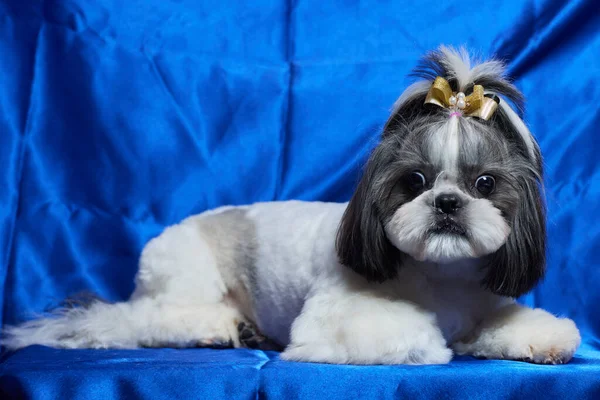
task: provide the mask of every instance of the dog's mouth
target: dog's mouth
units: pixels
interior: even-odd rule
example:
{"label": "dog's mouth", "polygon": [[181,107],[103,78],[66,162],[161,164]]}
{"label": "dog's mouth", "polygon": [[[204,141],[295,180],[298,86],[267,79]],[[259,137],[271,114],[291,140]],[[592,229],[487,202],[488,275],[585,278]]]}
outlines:
{"label": "dog's mouth", "polygon": [[430,233],[435,234],[449,234],[453,235],[466,236],[467,230],[460,224],[447,215],[442,218],[440,218],[430,230]]}

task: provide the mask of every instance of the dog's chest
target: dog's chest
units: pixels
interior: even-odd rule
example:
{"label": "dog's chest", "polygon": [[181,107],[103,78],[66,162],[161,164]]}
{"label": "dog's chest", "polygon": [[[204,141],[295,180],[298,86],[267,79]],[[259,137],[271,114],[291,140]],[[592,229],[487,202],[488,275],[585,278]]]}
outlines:
{"label": "dog's chest", "polygon": [[481,306],[479,297],[470,292],[468,288],[459,285],[445,284],[438,284],[432,284],[430,296],[430,304],[431,310],[436,314],[439,326],[446,340],[450,343],[463,337],[469,333],[475,326],[481,317]]}
{"label": "dog's chest", "polygon": [[443,279],[444,280],[427,279],[427,294],[421,299],[422,305],[436,314],[438,325],[449,344],[461,339],[468,335],[484,317],[497,307],[498,297],[482,289],[478,283]]}

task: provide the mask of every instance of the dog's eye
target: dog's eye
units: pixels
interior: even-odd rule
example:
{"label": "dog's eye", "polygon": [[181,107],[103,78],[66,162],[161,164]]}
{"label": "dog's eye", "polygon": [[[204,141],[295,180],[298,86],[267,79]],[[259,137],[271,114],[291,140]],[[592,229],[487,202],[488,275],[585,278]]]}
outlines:
{"label": "dog's eye", "polygon": [[483,175],[479,177],[478,177],[475,183],[475,187],[482,195],[487,196],[491,194],[494,191],[495,187],[495,178],[489,175]]}
{"label": "dog's eye", "polygon": [[419,171],[414,171],[409,174],[408,179],[408,185],[410,190],[416,192],[422,190],[425,186],[427,182],[425,176]]}

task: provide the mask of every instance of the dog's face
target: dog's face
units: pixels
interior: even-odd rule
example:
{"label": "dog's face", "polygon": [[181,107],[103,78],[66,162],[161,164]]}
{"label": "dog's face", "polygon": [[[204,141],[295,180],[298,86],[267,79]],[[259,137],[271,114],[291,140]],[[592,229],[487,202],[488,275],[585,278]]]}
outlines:
{"label": "dog's face", "polygon": [[[482,284],[498,294],[515,297],[530,290],[544,272],[545,236],[544,210],[539,188],[542,173],[539,148],[514,111],[505,102],[490,121],[454,115],[446,109],[426,107],[424,87],[415,91],[397,107],[385,127],[381,142],[371,156],[363,176],[342,220],[338,234],[337,247],[341,262],[371,280],[381,281],[394,277],[408,257],[417,260],[451,265],[455,261],[478,258],[486,272]],[[499,94],[512,95],[497,84]],[[488,80],[488,87],[495,82]]]}
{"label": "dog's face", "polygon": [[382,159],[391,159],[391,163],[378,166],[376,179],[381,187],[374,191],[389,191],[377,198],[377,206],[382,214],[384,228],[387,238],[395,247],[417,260],[446,263],[466,258],[478,258],[494,253],[506,242],[511,230],[511,220],[520,201],[520,194],[516,182],[520,177],[528,174],[527,167],[510,155],[516,150],[492,127],[474,119],[467,119],[441,114],[414,119],[402,139],[398,140],[398,132],[389,134],[380,145],[379,152],[392,154],[382,155]]}

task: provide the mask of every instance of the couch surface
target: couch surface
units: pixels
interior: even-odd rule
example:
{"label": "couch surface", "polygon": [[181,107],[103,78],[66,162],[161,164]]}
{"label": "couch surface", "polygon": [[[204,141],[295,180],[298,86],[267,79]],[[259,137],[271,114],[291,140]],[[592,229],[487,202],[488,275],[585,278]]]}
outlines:
{"label": "couch surface", "polygon": [[407,76],[421,54],[442,44],[466,45],[485,57],[494,54],[507,61],[512,74],[528,99],[524,116],[540,143],[545,157],[549,233],[548,272],[543,283],[520,301],[576,320],[585,342],[570,365],[544,366],[458,357],[450,365],[421,367],[389,366],[358,367],[279,362],[277,354],[245,350],[173,349],[117,351],[57,350],[36,346],[1,356],[0,398],[205,398],[439,398],[600,398],[600,271],[597,254],[600,243],[600,84],[600,15],[596,1],[439,1],[195,0],[0,0],[0,324],[12,324],[56,307],[63,298],[86,290],[111,301],[125,300],[132,291],[137,259],[145,242],[188,215],[221,205],[285,199],[347,201],[393,102],[411,81]]}

